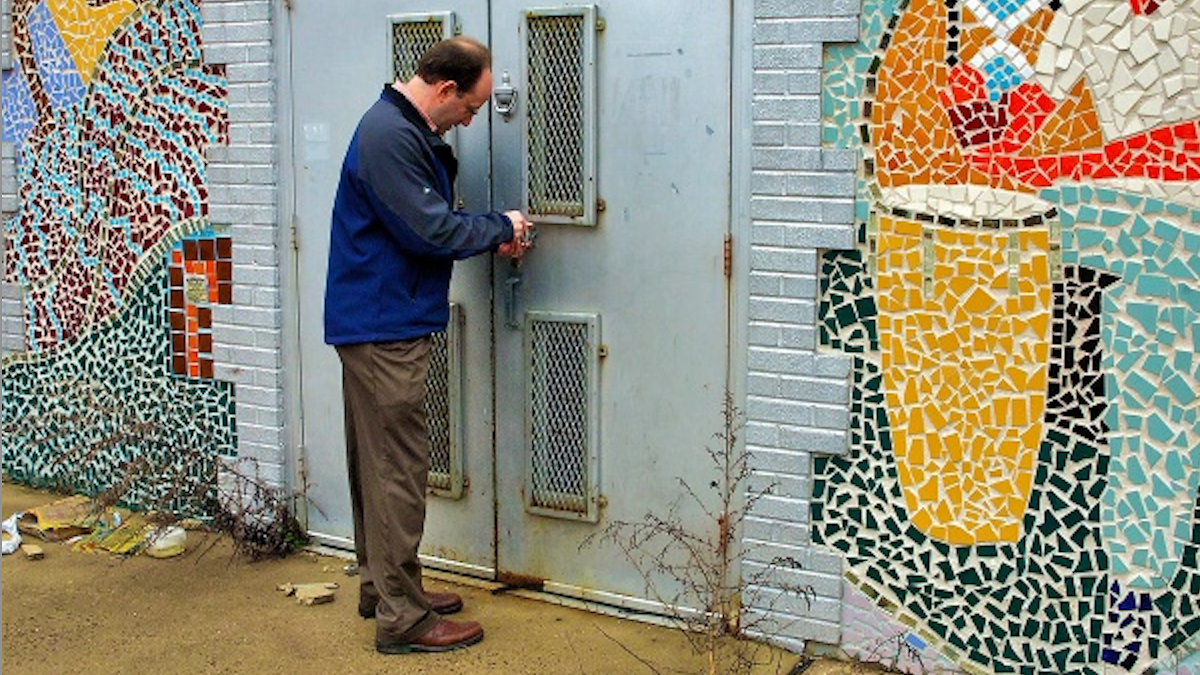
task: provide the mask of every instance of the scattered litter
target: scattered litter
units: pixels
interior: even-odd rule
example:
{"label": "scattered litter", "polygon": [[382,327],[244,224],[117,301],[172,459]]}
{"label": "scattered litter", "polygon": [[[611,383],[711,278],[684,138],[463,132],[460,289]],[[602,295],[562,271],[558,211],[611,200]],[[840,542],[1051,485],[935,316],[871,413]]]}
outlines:
{"label": "scattered litter", "polygon": [[287,583],[277,586],[277,590],[283,592],[287,596],[295,596],[299,604],[308,606],[333,602],[335,598],[334,591],[338,588],[338,584],[331,582],[320,582],[318,583],[305,583],[297,584]]}
{"label": "scattered litter", "polygon": [[40,546],[33,544],[23,544],[20,548],[28,560],[42,560],[44,557],[44,551]]}
{"label": "scattered litter", "polygon": [[6,519],[0,524],[0,528],[3,532],[4,538],[2,546],[2,551],[3,555],[8,555],[16,551],[21,542],[21,537],[19,532],[17,523],[23,514],[20,512],[16,512]]}
{"label": "scattered litter", "polygon": [[[159,519],[157,514],[123,513],[110,507],[100,508],[94,499],[81,495],[74,495],[22,512],[14,513],[1,524],[3,531],[3,554],[8,555],[21,548],[29,559],[41,559],[45,552],[38,546],[21,546],[22,534],[46,541],[70,544],[73,550],[94,553],[105,552],[122,556],[144,553],[155,558],[166,558],[180,555],[186,550],[187,530],[205,530],[205,526],[199,519],[185,519],[169,525],[156,526],[152,523]],[[37,550],[36,557],[28,552],[30,548]]]}
{"label": "scattered litter", "polygon": [[157,558],[167,558],[182,554],[186,546],[187,532],[180,526],[167,526],[160,528],[154,528],[146,535],[145,540],[148,544],[145,550],[146,555]]}
{"label": "scattered litter", "polygon": [[85,496],[75,495],[30,510],[22,514],[17,523],[20,532],[52,542],[66,541],[79,536],[88,534],[100,527],[108,528],[113,526],[114,514],[111,509],[97,510],[93,501]]}
{"label": "scattered litter", "polygon": [[357,563],[351,563],[344,566],[343,570],[346,576],[358,576],[359,570]]}
{"label": "scattered litter", "polygon": [[89,534],[78,539],[73,545],[74,550],[89,552],[105,551],[118,555],[131,555],[136,553],[142,548],[146,534],[151,528],[143,516],[132,514],[123,521],[118,518],[114,518],[114,522],[120,523],[114,528],[98,528]]}

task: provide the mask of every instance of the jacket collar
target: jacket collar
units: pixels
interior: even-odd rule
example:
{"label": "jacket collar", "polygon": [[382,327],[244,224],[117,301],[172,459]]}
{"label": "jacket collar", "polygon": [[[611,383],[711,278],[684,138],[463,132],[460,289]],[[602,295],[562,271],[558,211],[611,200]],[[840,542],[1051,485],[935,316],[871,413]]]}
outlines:
{"label": "jacket collar", "polygon": [[390,84],[387,84],[383,87],[381,98],[396,106],[407,120],[423,131],[428,136],[440,138],[430,127],[426,117],[419,111],[407,96],[397,90]]}
{"label": "jacket collar", "polygon": [[453,149],[444,139],[430,128],[425,117],[404,94],[398,91],[390,84],[385,84],[382,91],[381,98],[396,106],[404,117],[418,129],[429,144],[434,154],[448,174],[450,186],[454,185],[457,173],[458,163],[453,153]]}

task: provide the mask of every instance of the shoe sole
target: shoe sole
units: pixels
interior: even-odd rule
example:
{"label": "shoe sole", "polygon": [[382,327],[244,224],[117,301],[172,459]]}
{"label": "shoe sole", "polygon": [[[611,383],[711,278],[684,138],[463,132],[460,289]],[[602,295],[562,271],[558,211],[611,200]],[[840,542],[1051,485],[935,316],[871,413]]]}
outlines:
{"label": "shoe sole", "polygon": [[376,644],[377,652],[390,655],[413,653],[438,653],[451,651],[464,648],[476,644],[482,640],[484,636],[483,632],[453,644],[442,646],[431,646],[414,643],[388,644]]}

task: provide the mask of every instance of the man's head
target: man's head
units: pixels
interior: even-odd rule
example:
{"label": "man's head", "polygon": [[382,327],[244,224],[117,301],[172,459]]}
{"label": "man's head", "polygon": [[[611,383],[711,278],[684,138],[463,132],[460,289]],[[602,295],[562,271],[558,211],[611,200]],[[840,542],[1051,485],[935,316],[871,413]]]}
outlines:
{"label": "man's head", "polygon": [[490,99],[493,82],[491,71],[491,53],[482,43],[465,36],[457,36],[439,42],[428,49],[418,63],[416,73],[407,85],[417,103],[442,133],[456,125],[468,126],[474,116]]}

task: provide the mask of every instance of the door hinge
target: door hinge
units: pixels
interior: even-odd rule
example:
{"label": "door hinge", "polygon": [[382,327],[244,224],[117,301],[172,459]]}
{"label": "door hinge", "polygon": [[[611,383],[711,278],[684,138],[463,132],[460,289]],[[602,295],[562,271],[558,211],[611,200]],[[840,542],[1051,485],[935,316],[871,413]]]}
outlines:
{"label": "door hinge", "polygon": [[290,245],[293,251],[298,251],[298,247],[299,243],[298,238],[298,225],[295,216],[293,216],[290,223],[289,230]]}
{"label": "door hinge", "polygon": [[308,478],[306,462],[306,448],[302,443],[297,447],[296,456],[296,460],[297,482],[299,486],[299,491],[303,494],[307,494],[308,482]]}
{"label": "door hinge", "polygon": [[727,233],[724,237],[723,251],[724,261],[723,259],[724,270],[724,274],[727,279],[732,277],[733,255],[732,235]]}
{"label": "door hinge", "polygon": [[283,5],[284,9],[290,12],[293,8],[293,0],[283,0]]}

